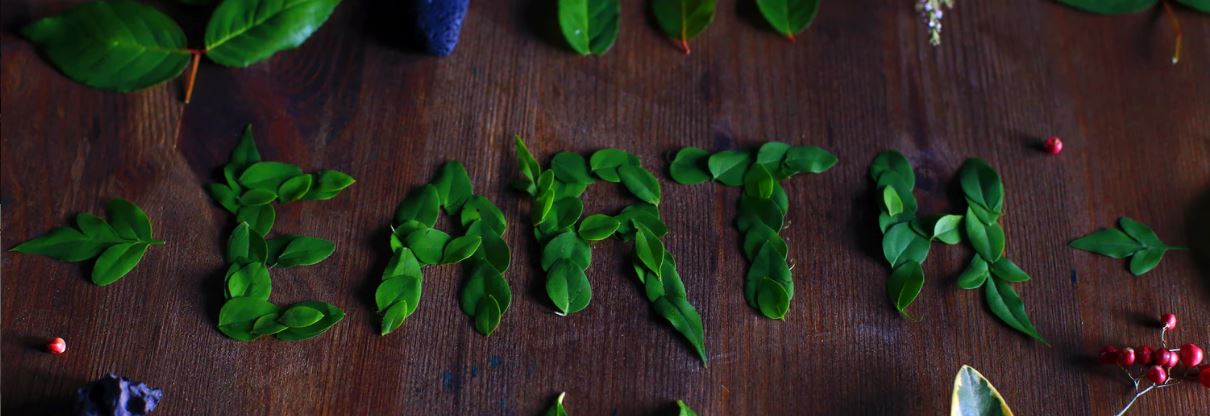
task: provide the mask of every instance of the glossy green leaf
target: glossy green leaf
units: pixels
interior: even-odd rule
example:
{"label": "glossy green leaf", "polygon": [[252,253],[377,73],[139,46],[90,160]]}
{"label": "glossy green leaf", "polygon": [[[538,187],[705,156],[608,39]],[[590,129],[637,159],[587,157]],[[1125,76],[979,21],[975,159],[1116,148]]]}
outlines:
{"label": "glossy green leaf", "polygon": [[784,240],[778,235],[776,231],[763,224],[756,224],[748,229],[744,234],[744,239],[742,247],[745,258],[752,259],[758,255],[759,251],[765,244],[769,244],[774,251],[783,258],[786,258],[788,250],[787,246]]}
{"label": "glossy green leaf", "polygon": [[774,248],[772,244],[765,244],[751,261],[750,267],[747,273],[744,287],[746,299],[750,307],[756,309],[770,319],[783,319],[785,311],[774,314],[764,314],[768,308],[762,308],[760,298],[764,293],[767,297],[769,289],[764,287],[769,283],[764,279],[769,279],[779,285],[781,290],[786,292],[787,308],[789,299],[793,299],[793,281],[785,257]]}
{"label": "glossy green leaf", "polygon": [[274,261],[269,264],[275,267],[283,267],[304,266],[317,264],[328,257],[334,252],[335,248],[334,244],[327,240],[319,238],[302,236],[294,236],[285,246],[279,255],[275,256]]}
{"label": "glossy green leaf", "polygon": [[[871,179],[877,182],[882,183],[884,177],[891,177],[901,181],[904,186],[909,189],[915,187],[915,175],[909,161],[900,153],[892,150],[888,150],[878,154],[872,162],[869,169]],[[901,191],[900,196],[906,198]]]}
{"label": "glossy green leaf", "polygon": [[400,300],[389,307],[383,314],[383,319],[381,325],[380,335],[383,336],[387,335],[399,328],[405,320],[416,308],[405,300]]}
{"label": "glossy green leaf", "polygon": [[1163,248],[1149,248],[1135,252],[1129,263],[1129,268],[1132,274],[1136,276],[1140,276],[1156,267],[1162,259],[1164,254],[1167,250]]}
{"label": "glossy green leaf", "polygon": [[146,214],[137,206],[123,199],[117,198],[110,201],[106,207],[110,224],[120,237],[129,239],[133,239],[145,242],[152,242],[152,226],[150,221]]}
{"label": "glossy green leaf", "polygon": [[630,165],[638,165],[637,161],[633,156],[626,152],[618,149],[606,148],[594,152],[589,161],[591,171],[598,177],[608,182],[617,183],[621,181],[618,170],[621,166]]}
{"label": "glossy green leaf", "polygon": [[314,324],[323,319],[324,315],[320,310],[304,305],[296,305],[289,308],[278,317],[278,322],[290,328],[303,328]]}
{"label": "glossy green leaf", "polygon": [[333,198],[342,191],[356,182],[354,178],[342,172],[334,170],[324,170],[312,175],[314,179],[311,187],[302,198],[308,200],[327,200]]}
{"label": "glossy green leaf", "polygon": [[142,89],[177,77],[190,62],[191,56],[184,33],[178,24],[155,8],[130,0],[100,0],[73,7],[61,15],[38,20],[21,29],[21,34],[37,46],[42,56],[67,77],[95,88],[127,92]]}
{"label": "glossy green leaf", "polygon": [[444,232],[436,229],[429,228],[409,234],[406,239],[406,246],[411,249],[421,264],[436,264],[440,263],[443,257],[447,243],[450,241],[450,236]]}
{"label": "glossy green leaf", "polygon": [[262,299],[251,297],[237,297],[226,301],[220,311],[218,325],[219,330],[230,338],[246,342],[252,340],[259,336],[252,333],[253,325],[256,319],[266,315],[279,313],[277,306]]}
{"label": "glossy green leaf", "polygon": [[594,214],[583,219],[580,223],[578,230],[578,234],[582,239],[590,241],[596,241],[605,239],[611,236],[618,230],[620,223],[617,219],[606,215],[598,214]]}
{"label": "glossy green leaf", "polygon": [[561,152],[554,155],[551,161],[551,170],[554,171],[555,178],[564,183],[571,184],[590,184],[595,182],[589,172],[588,162],[579,154],[571,152]]}
{"label": "glossy green leaf", "polygon": [[240,141],[232,152],[230,156],[229,166],[231,166],[233,171],[232,173],[236,175],[242,174],[245,169],[253,164],[262,160],[261,156],[255,142],[253,135],[252,124],[246,125]]}
{"label": "glossy green leaf", "polygon": [[537,195],[536,188],[536,183],[541,173],[541,169],[539,164],[530,152],[520,135],[517,134],[514,141],[517,158],[519,162],[522,175],[525,178],[520,189],[533,196]]}
{"label": "glossy green leaf", "polygon": [[682,400],[678,400],[676,401],[678,409],[678,416],[698,416],[696,412],[691,408]]}
{"label": "glossy green leaf", "polygon": [[1030,276],[1022,270],[1013,262],[1006,258],[1001,258],[990,266],[990,273],[1005,282],[1024,282],[1030,280]]}
{"label": "glossy green leaf", "polygon": [[569,416],[563,404],[566,393],[565,392],[559,394],[554,405],[551,406],[544,414],[544,416]]}
{"label": "glossy green leaf", "polygon": [[287,163],[267,161],[253,163],[239,175],[238,181],[242,186],[253,189],[261,189],[276,192],[284,181],[303,174],[303,170],[296,165]]}
{"label": "glossy green leaf", "polygon": [[706,182],[712,179],[707,163],[709,157],[709,153],[702,149],[695,147],[686,147],[678,151],[670,165],[669,170],[670,177],[676,182],[687,185],[692,185]]}
{"label": "glossy green leaf", "polygon": [[1127,235],[1145,246],[1152,247],[1163,247],[1164,244],[1150,227],[1146,225],[1128,217],[1121,217],[1119,220],[1119,226]]}
{"label": "glossy green leaf", "polygon": [[259,234],[255,233],[247,223],[241,222],[232,232],[227,241],[226,262],[233,263],[240,261],[255,261],[262,262],[266,260],[268,250],[265,240]]}
{"label": "glossy green leaf", "polygon": [[989,265],[981,256],[975,255],[971,260],[967,267],[958,277],[958,286],[963,289],[975,289],[981,287],[990,276]]}
{"label": "glossy green leaf", "polygon": [[245,265],[238,263],[231,263],[225,277],[226,295],[228,299],[240,297],[251,297],[264,300],[268,300],[272,290],[272,284],[268,270],[261,262],[252,262]]}
{"label": "glossy green leaf", "polygon": [[106,286],[116,281],[131,271],[142,258],[148,248],[148,243],[124,243],[111,246],[103,251],[97,259],[92,272],[92,282],[100,286]]}
{"label": "glossy green leaf", "polygon": [[618,0],[558,0],[558,18],[560,27],[565,38],[573,49],[581,55],[601,55],[607,52],[616,40],[619,28],[620,6]]}
{"label": "glossy green leaf", "polygon": [[570,261],[566,260],[558,260],[548,270],[546,286],[547,293],[553,303],[559,311],[559,315],[568,315],[582,310],[591,302],[592,290],[584,271]]}
{"label": "glossy green leaf", "polygon": [[893,216],[895,216],[903,212],[903,203],[894,187],[890,186],[883,187],[883,204],[887,214]]}
{"label": "glossy green leaf", "polygon": [[460,294],[460,305],[464,313],[472,316],[476,330],[485,336],[491,334],[499,324],[502,316],[509,306],[512,295],[508,283],[499,271],[490,267],[477,266],[473,268]]}
{"label": "glossy green leaf", "polygon": [[1125,233],[1115,229],[1102,229],[1070,242],[1069,245],[1073,248],[1119,259],[1127,257],[1143,249],[1144,247]]}
{"label": "glossy green leaf", "polygon": [[767,199],[772,196],[775,180],[770,172],[766,169],[764,165],[759,163],[752,164],[745,175],[744,184],[744,191],[747,196],[758,198]]}
{"label": "glossy green leaf", "polygon": [[277,195],[283,203],[297,201],[303,199],[311,189],[314,181],[313,176],[304,174],[290,178],[281,184],[277,191]]}
{"label": "glossy green leaf", "polygon": [[243,206],[256,206],[265,205],[270,203],[277,199],[277,194],[273,191],[261,189],[249,189],[239,197],[239,204]]}
{"label": "glossy green leaf", "polygon": [[1159,0],[1058,0],[1059,2],[1074,8],[1089,12],[1101,14],[1112,15],[1136,13],[1153,7]]}
{"label": "glossy green leaf", "polygon": [[253,206],[241,207],[236,215],[236,222],[247,222],[252,230],[263,236],[268,234],[274,224],[276,215],[272,205],[264,205],[260,206]]}
{"label": "glossy green leaf", "polygon": [[764,17],[777,32],[793,40],[795,36],[808,26],[812,21],[817,13],[819,5],[819,0],[756,0],[759,9]]}
{"label": "glossy green leaf", "polygon": [[998,224],[985,224],[975,216],[969,207],[964,222],[967,239],[976,253],[981,256],[990,263],[997,261],[1002,255],[1004,247],[1004,240],[1003,231]]}
{"label": "glossy green leaf", "polygon": [[333,305],[327,303],[316,301],[305,301],[292,305],[290,308],[306,307],[318,310],[322,313],[323,317],[318,321],[308,326],[297,328],[290,328],[275,335],[276,338],[289,341],[295,341],[307,339],[324,333],[337,323],[343,319],[345,315],[343,311]]}
{"label": "glossy green leaf", "polygon": [[620,179],[627,190],[638,199],[653,205],[658,205],[661,198],[661,191],[659,182],[650,172],[640,166],[634,165],[624,165],[619,167],[617,171]]}
{"label": "glossy green leaf", "polygon": [[591,263],[591,250],[584,242],[580,240],[576,233],[572,231],[568,231],[560,234],[553,238],[544,246],[541,261],[541,267],[545,270],[549,270],[558,260],[568,260],[579,269],[584,270],[588,268]]}
{"label": "glossy green leaf", "polygon": [[227,185],[213,183],[206,186],[207,191],[214,201],[233,214],[237,212],[240,206],[239,201],[239,195]]}
{"label": "glossy green leaf", "polygon": [[671,296],[658,299],[652,304],[658,314],[666,320],[675,329],[684,336],[697,353],[703,365],[708,364],[708,359],[704,342],[704,330],[700,316],[693,306],[683,297]]}
{"label": "glossy green leaf", "polygon": [[340,0],[224,0],[214,11],[207,25],[204,41],[207,56],[217,63],[231,67],[245,67],[265,59],[280,51],[297,47],[301,44],[328,19]]}
{"label": "glossy green leaf", "polygon": [[432,184],[436,190],[440,204],[448,214],[458,213],[473,194],[473,187],[468,174],[464,165],[456,161],[451,161],[444,164],[438,177]]}
{"label": "glossy green leaf", "polygon": [[94,240],[115,242],[124,241],[117,233],[115,229],[104,220],[96,216],[89,213],[79,213],[76,218],[76,222],[79,230],[87,237]]}
{"label": "glossy green leaf", "polygon": [[1210,0],[1174,0],[1175,2],[1205,14],[1210,14]]}
{"label": "glossy green leaf", "polygon": [[396,211],[394,221],[395,225],[401,225],[410,220],[415,220],[427,227],[434,227],[440,214],[441,197],[436,187],[432,185],[426,185],[421,188],[413,192],[399,204]]}
{"label": "glossy green leaf", "polygon": [[470,257],[479,247],[483,239],[478,236],[461,236],[451,240],[445,245],[441,260],[441,264],[451,264],[460,262]]}
{"label": "glossy green leaf", "polygon": [[688,53],[687,41],[695,37],[711,23],[714,17],[716,4],[715,0],[652,0],[652,6],[654,15],[659,26],[667,35],[680,42],[684,51]]}
{"label": "glossy green leaf", "polygon": [[481,221],[489,229],[497,235],[501,235],[507,230],[507,222],[502,212],[496,205],[486,198],[477,195],[471,197],[460,212],[460,222],[463,227],[468,227],[476,221]]}
{"label": "glossy green leaf", "polygon": [[832,167],[838,162],[838,158],[833,154],[822,148],[808,145],[809,146],[794,146],[787,151],[782,162],[782,167],[780,176],[786,177],[799,173],[808,173],[817,174],[825,172]]}
{"label": "glossy green leaf", "polygon": [[774,141],[770,141],[761,145],[756,154],[756,163],[763,165],[771,172],[779,168],[788,151],[792,148],[790,145],[782,142]]}
{"label": "glossy green leaf", "polygon": [[947,244],[958,244],[961,240],[960,228],[962,224],[963,215],[945,215],[939,218],[933,223],[932,230],[932,239],[940,241]]}
{"label": "glossy green leaf", "polygon": [[740,196],[739,206],[737,212],[737,228],[742,232],[746,232],[752,227],[757,224],[763,225],[775,230],[779,230],[783,227],[785,213],[779,208],[774,200],[770,199],[751,197],[747,195]]}
{"label": "glossy green leaf", "polygon": [[665,250],[661,241],[648,230],[640,227],[637,231],[635,239],[635,248],[637,257],[643,265],[658,276],[662,274]]}
{"label": "glossy green leaf", "polygon": [[964,364],[955,377],[951,402],[950,416],[1014,416],[999,392],[980,372]]}
{"label": "glossy green leaf", "polygon": [[1004,193],[1003,185],[999,175],[990,165],[980,159],[974,158],[967,160],[958,173],[961,187],[967,199],[971,202],[996,214],[1002,212]]}
{"label": "glossy green leaf", "polygon": [[920,264],[915,261],[909,260],[895,267],[887,283],[887,289],[888,295],[899,313],[908,316],[906,310],[915,300],[918,296],[923,286],[925,278]]}
{"label": "glossy green leaf", "polygon": [[33,254],[47,256],[58,260],[76,262],[87,260],[97,256],[111,243],[95,240],[70,227],[59,227],[52,230],[46,234],[37,238],[26,241],[12,248],[11,251],[26,254]]}
{"label": "glossy green leaf", "polygon": [[741,150],[729,150],[716,153],[709,157],[707,163],[708,169],[713,179],[729,186],[742,186],[745,175],[752,161],[750,152]]}
{"label": "glossy green leaf", "polygon": [[757,283],[756,296],[756,303],[760,312],[766,317],[779,320],[783,319],[789,308],[790,297],[785,287],[776,281],[768,277],[764,277]]}
{"label": "glossy green leaf", "polygon": [[1030,320],[1017,293],[1008,282],[1002,282],[995,278],[988,278],[984,286],[986,298],[989,307],[993,314],[999,318],[1006,324],[1016,330],[1030,336],[1044,344],[1049,344],[1037,331]]}
{"label": "glossy green leaf", "polygon": [[546,223],[553,223],[554,230],[561,231],[571,230],[582,214],[583,210],[583,201],[577,198],[569,198],[558,199],[552,207],[553,214],[548,216]]}
{"label": "glossy green leaf", "polygon": [[896,267],[907,262],[923,263],[930,249],[929,240],[916,233],[908,223],[900,223],[890,228],[884,236],[883,241],[883,254],[889,265]]}
{"label": "glossy green leaf", "polygon": [[501,306],[494,296],[488,295],[481,300],[473,316],[475,330],[484,335],[490,335],[499,324],[503,313]]}

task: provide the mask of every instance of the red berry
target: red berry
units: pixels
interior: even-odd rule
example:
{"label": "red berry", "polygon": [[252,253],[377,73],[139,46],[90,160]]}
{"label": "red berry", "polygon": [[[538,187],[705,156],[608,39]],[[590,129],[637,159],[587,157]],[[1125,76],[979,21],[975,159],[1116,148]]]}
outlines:
{"label": "red berry", "polygon": [[1199,376],[1199,381],[1205,388],[1210,388],[1210,366],[1206,366],[1201,369]]}
{"label": "red berry", "polygon": [[1171,368],[1176,367],[1180,362],[1179,352],[1171,352],[1168,356],[1168,361],[1165,367]]}
{"label": "red berry", "polygon": [[1148,368],[1146,373],[1147,377],[1151,381],[1156,384],[1162,384],[1168,379],[1168,375],[1167,371],[1163,368],[1157,365]]}
{"label": "red berry", "polygon": [[1161,320],[1162,327],[1167,330],[1173,330],[1176,328],[1177,320],[1175,315],[1171,313],[1166,313],[1162,315]]}
{"label": "red berry", "polygon": [[1167,364],[1170,360],[1173,353],[1165,349],[1157,349],[1153,354],[1153,363],[1158,366],[1167,366]]}
{"label": "red berry", "polygon": [[1179,357],[1180,363],[1188,367],[1194,367],[1201,363],[1204,357],[1204,352],[1200,347],[1192,343],[1186,343],[1180,348]]}
{"label": "red berry", "polygon": [[66,344],[64,339],[60,338],[55,338],[48,344],[47,348],[49,352],[55,355],[59,355],[64,353],[66,349]]}
{"label": "red berry", "polygon": [[1063,147],[1063,143],[1058,136],[1050,136],[1045,142],[1045,149],[1049,154],[1053,155],[1057,155],[1062,152]]}
{"label": "red berry", "polygon": [[1131,348],[1128,347],[1121,350],[1118,354],[1117,364],[1128,367],[1134,364],[1136,357],[1135,351]]}
{"label": "red berry", "polygon": [[1146,345],[1139,348],[1136,354],[1139,364],[1144,366],[1152,364],[1153,360],[1153,355],[1154,351],[1150,346],[1146,346]]}
{"label": "red berry", "polygon": [[1117,362],[1119,352],[1117,348],[1111,345],[1110,346],[1106,346],[1099,352],[1098,357],[1098,361],[1102,364],[1113,364]]}

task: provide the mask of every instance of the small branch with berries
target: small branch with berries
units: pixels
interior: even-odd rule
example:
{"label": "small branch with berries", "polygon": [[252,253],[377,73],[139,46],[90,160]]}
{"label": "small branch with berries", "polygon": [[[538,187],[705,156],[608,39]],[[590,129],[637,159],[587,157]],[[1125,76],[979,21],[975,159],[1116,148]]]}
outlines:
{"label": "small branch with berries", "polygon": [[[1098,360],[1103,364],[1109,365],[1116,364],[1134,386],[1134,395],[1115,416],[1123,416],[1141,396],[1154,390],[1170,387],[1181,383],[1183,379],[1192,380],[1196,378],[1204,387],[1210,388],[1210,365],[1198,367],[1204,360],[1204,351],[1197,344],[1187,343],[1178,348],[1169,348],[1166,336],[1167,332],[1176,329],[1177,319],[1174,314],[1168,313],[1162,316],[1160,322],[1160,347],[1153,350],[1148,344],[1136,349],[1126,347],[1121,349],[1111,345],[1104,347],[1098,355]],[[1136,375],[1130,369],[1138,363],[1142,371]],[[1178,376],[1176,370],[1179,364],[1183,369]],[[1151,382],[1144,388],[1140,389],[1144,384],[1144,380]]]}

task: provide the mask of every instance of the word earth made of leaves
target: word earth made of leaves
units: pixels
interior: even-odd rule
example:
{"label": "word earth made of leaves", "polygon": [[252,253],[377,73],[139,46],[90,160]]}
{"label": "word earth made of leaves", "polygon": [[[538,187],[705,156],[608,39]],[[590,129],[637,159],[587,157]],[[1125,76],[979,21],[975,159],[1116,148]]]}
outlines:
{"label": "word earth made of leaves", "polygon": [[276,218],[273,202],[285,203],[303,200],[329,200],[356,181],[348,175],[331,169],[308,174],[294,164],[262,160],[249,125],[222,171],[225,182],[208,184],[207,191],[217,203],[236,216],[237,225],[228,239],[225,258],[229,265],[225,277],[224,293],[226,300],[219,313],[218,329],[228,337],[245,342],[269,335],[282,340],[294,341],[307,339],[324,333],[344,317],[344,312],[336,306],[321,301],[303,301],[283,309],[269,301],[272,286],[269,271],[273,269],[317,264],[331,255],[336,247],[329,241],[309,236],[283,235],[267,239]]}
{"label": "word earth made of leaves", "polygon": [[[586,273],[591,263],[592,249],[588,242],[604,240],[615,235],[634,245],[635,255],[632,261],[635,273],[655,311],[684,336],[694,349],[705,366],[707,359],[702,321],[694,306],[688,302],[685,288],[671,253],[667,252],[660,238],[668,232],[658,209],[661,195],[659,182],[641,163],[636,155],[617,149],[597,150],[588,160],[574,152],[559,152],[551,160],[548,169],[542,169],[519,135],[515,142],[522,178],[513,185],[532,197],[531,216],[535,237],[542,247],[541,266],[547,275],[546,290],[559,315],[565,316],[582,310],[588,306],[592,292]],[[622,184],[629,193],[641,201],[626,207],[616,216],[597,214],[582,218],[583,210],[582,194],[598,180]]]}

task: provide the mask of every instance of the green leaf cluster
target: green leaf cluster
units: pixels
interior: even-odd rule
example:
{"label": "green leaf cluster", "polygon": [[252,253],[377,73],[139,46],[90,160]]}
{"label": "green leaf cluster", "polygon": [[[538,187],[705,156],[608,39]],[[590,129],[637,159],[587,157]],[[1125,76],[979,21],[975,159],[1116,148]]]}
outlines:
{"label": "green leaf cluster", "polygon": [[[511,290],[503,275],[511,265],[510,249],[503,237],[508,225],[501,211],[489,199],[474,194],[468,173],[462,163],[451,161],[443,165],[437,179],[413,192],[399,204],[391,227],[390,244],[392,254],[375,294],[377,312],[383,316],[381,334],[386,335],[399,328],[417,308],[421,293],[422,268],[430,265],[464,263],[468,274],[460,296],[461,310],[472,318],[475,329],[483,335],[490,335],[499,325],[503,315],[511,303]],[[466,232],[457,238],[434,228],[442,211],[458,220]]]}
{"label": "green leaf cluster", "polygon": [[560,27],[565,38],[574,50],[581,55],[603,55],[611,48],[615,41],[619,30],[620,12],[620,4],[618,0],[558,0],[558,19]]}
{"label": "green leaf cluster", "polygon": [[[921,265],[927,257],[932,239],[944,234],[947,241],[953,241],[957,227],[949,227],[953,219],[947,219],[941,228],[942,234],[930,233],[916,218],[918,205],[913,193],[916,179],[910,164],[902,154],[894,151],[884,151],[875,157],[869,168],[871,179],[875,182],[882,200],[879,218],[879,227],[883,234],[882,250],[885,258],[893,270],[887,284],[887,293],[893,305],[903,316],[911,316],[905,311],[917,298],[923,286],[925,278]],[[937,224],[944,223],[938,219]]]}
{"label": "green leaf cluster", "polygon": [[226,300],[220,311],[218,330],[230,338],[246,342],[270,335],[282,340],[294,341],[307,339],[324,333],[344,317],[344,312],[334,305],[317,301],[303,301],[283,309],[269,301],[272,285],[269,271],[274,268],[314,265],[328,258],[336,248],[332,242],[315,237],[292,235],[284,235],[268,238],[276,217],[272,203],[302,200],[329,200],[356,181],[342,172],[328,170],[306,175],[297,165],[262,160],[249,124],[222,171],[225,183],[211,183],[206,188],[216,203],[236,215],[237,225],[228,238],[225,257],[229,265],[225,277],[224,293]]}
{"label": "green leaf cluster", "polygon": [[703,183],[713,180],[728,186],[743,187],[738,206],[736,224],[742,236],[742,250],[751,265],[746,277],[744,292],[748,304],[767,318],[782,320],[788,311],[794,291],[793,281],[788,262],[788,247],[779,234],[785,223],[785,216],[788,211],[788,199],[780,182],[800,173],[823,173],[837,163],[836,155],[816,146],[792,146],[783,142],[772,141],[764,144],[754,152],[747,150],[727,150],[712,154],[700,148],[688,147],[679,150],[670,165],[669,172],[674,181],[688,185]]}
{"label": "green leaf cluster", "polygon": [[58,16],[43,18],[24,27],[21,34],[38,46],[45,59],[70,78],[95,88],[125,92],[137,90],[164,82],[180,75],[195,54],[204,54],[216,63],[231,67],[245,67],[268,58],[277,52],[297,47],[325,22],[341,0],[224,0],[215,9],[206,27],[203,50],[188,49],[184,31],[175,21],[152,7],[130,0],[99,0],[77,6]]}
{"label": "green leaf cluster", "polygon": [[142,258],[150,245],[164,244],[164,241],[153,239],[151,222],[145,213],[137,206],[123,199],[113,199],[107,205],[108,221],[88,213],[79,213],[76,218],[76,227],[64,226],[53,229],[45,235],[20,243],[9,251],[47,256],[61,261],[78,262],[96,258],[91,277],[92,283],[102,286],[112,284],[130,272]]}
{"label": "green leaf cluster", "polygon": [[[700,316],[688,300],[684,285],[671,254],[666,251],[661,240],[668,231],[658,211],[662,191],[659,182],[651,172],[642,167],[640,159],[634,155],[618,149],[602,149],[595,152],[587,160],[577,153],[561,152],[552,157],[549,169],[543,170],[519,135],[515,142],[522,178],[515,183],[515,187],[534,198],[531,213],[535,237],[542,247],[541,266],[547,275],[547,293],[559,315],[565,316],[585,309],[591,301],[592,290],[586,273],[591,264],[592,249],[588,242],[604,240],[614,235],[634,244],[635,252],[633,263],[636,275],[655,311],[680,333],[696,351],[704,365],[707,361],[703,326]],[[640,202],[627,206],[614,216],[595,214],[584,218],[582,195],[597,180],[622,184],[625,189]]]}
{"label": "green leaf cluster", "polygon": [[1118,259],[1130,257],[1129,269],[1133,275],[1139,276],[1155,268],[1162,259],[1164,254],[1170,250],[1184,250],[1184,247],[1170,246],[1161,241],[1152,228],[1142,223],[1128,217],[1120,217],[1119,224],[1121,230],[1108,228],[1099,230],[1070,242],[1070,247]]}

